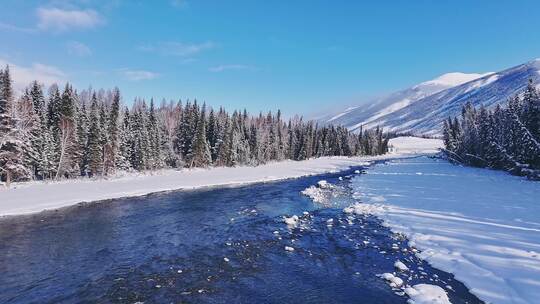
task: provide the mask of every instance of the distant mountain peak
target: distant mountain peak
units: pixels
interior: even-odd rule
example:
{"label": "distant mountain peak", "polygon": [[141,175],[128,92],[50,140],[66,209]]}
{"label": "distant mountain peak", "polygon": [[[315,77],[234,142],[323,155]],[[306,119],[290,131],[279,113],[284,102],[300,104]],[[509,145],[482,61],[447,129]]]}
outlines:
{"label": "distant mountain peak", "polygon": [[537,58],[535,59],[528,63],[530,64],[530,65],[539,70],[540,70],[540,58]]}

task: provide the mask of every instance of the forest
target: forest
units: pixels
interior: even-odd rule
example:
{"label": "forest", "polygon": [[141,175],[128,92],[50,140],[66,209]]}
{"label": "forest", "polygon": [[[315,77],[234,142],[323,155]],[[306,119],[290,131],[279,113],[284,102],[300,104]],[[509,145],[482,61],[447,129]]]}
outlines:
{"label": "forest", "polygon": [[516,175],[526,176],[532,179],[540,179],[540,93],[530,80],[523,94],[510,98],[506,107],[498,105],[492,110],[481,107],[477,109],[468,103],[463,107],[461,117],[448,118],[443,127],[443,137],[445,148],[444,152],[451,161],[472,166],[505,170]]}
{"label": "forest", "polygon": [[297,115],[285,121],[280,111],[250,116],[246,110],[229,112],[222,108],[215,109],[195,101],[162,101],[158,107],[153,100],[135,99],[130,107],[123,104],[119,88],[108,90],[95,90],[91,88],[78,92],[68,82],[62,90],[56,85],[50,86],[46,95],[43,86],[34,80],[21,94],[14,93],[9,67],[0,70],[0,179],[8,185],[13,181],[62,179],[67,178],[108,176],[120,171],[144,171],[168,168],[184,168],[218,166],[258,165],[272,161],[299,160],[325,156],[379,155],[386,152],[388,140],[379,128],[352,133],[340,126],[320,126]]}

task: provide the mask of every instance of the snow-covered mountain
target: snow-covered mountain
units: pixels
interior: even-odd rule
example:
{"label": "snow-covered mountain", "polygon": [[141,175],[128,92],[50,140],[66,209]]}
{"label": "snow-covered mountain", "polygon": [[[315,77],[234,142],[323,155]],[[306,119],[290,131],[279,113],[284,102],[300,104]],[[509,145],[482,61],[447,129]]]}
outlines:
{"label": "snow-covered mountain", "polygon": [[442,121],[449,116],[454,116],[459,114],[463,105],[468,101],[477,106],[482,104],[488,107],[501,103],[505,103],[509,97],[521,92],[527,84],[528,78],[532,79],[536,84],[540,83],[540,58],[529,62],[497,73],[475,74],[453,73],[445,74],[435,79],[389,95],[375,101],[369,105],[350,108],[339,114],[321,119],[321,122],[346,126],[351,130],[357,130],[362,126],[367,129],[378,125],[389,131],[410,132],[417,134],[435,135],[440,134]]}

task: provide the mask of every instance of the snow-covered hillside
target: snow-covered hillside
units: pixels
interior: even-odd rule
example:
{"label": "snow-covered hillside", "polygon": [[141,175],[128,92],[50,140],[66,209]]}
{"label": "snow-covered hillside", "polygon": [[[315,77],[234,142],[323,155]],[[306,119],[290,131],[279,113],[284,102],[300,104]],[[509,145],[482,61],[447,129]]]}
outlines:
{"label": "snow-covered hillside", "polygon": [[396,92],[384,97],[375,100],[369,105],[349,108],[340,113],[328,116],[321,119],[324,123],[329,123],[342,125],[346,126],[353,131],[363,125],[370,126],[375,121],[379,121],[380,118],[399,110],[423,98],[444,90],[484,76],[487,74],[468,74],[455,72],[442,75],[432,80],[424,82],[409,88]]}
{"label": "snow-covered hillside", "polygon": [[440,134],[442,121],[449,116],[455,116],[459,114],[463,105],[468,101],[477,106],[484,105],[488,107],[507,102],[508,98],[521,92],[527,84],[528,79],[532,79],[536,84],[540,83],[540,58],[526,63],[497,73],[475,74],[451,73],[402,91],[397,92],[375,102],[370,105],[347,109],[344,113],[338,114],[324,120],[324,123],[344,125],[352,130],[356,130],[363,126],[368,129],[379,125],[389,131],[408,132],[419,134],[436,135]]}

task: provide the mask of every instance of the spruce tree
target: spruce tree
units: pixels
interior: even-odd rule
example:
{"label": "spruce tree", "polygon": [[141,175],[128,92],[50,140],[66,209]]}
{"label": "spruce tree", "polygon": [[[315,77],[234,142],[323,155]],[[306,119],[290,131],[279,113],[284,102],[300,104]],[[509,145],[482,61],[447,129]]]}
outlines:
{"label": "spruce tree", "polygon": [[75,161],[81,157],[78,154],[77,148],[79,144],[77,141],[75,116],[76,110],[76,101],[77,97],[71,85],[67,84],[66,85],[61,97],[59,110],[60,118],[58,129],[58,145],[59,153],[58,166],[55,179],[62,177],[71,177],[75,175],[79,172],[79,166]]}
{"label": "spruce tree", "polygon": [[120,93],[117,87],[113,92],[113,96],[110,110],[106,121],[106,125],[102,126],[102,128],[106,128],[107,136],[105,137],[104,156],[104,170],[106,175],[110,173],[115,171],[118,156],[119,136],[119,132],[118,121],[119,117],[120,105]]}
{"label": "spruce tree", "polygon": [[129,109],[125,108],[121,126],[119,133],[119,146],[118,157],[115,159],[116,163],[116,167],[122,170],[128,170],[132,169],[130,161],[131,156],[132,152],[132,136],[130,122],[130,116]]}
{"label": "spruce tree", "polygon": [[102,172],[102,164],[103,152],[102,143],[100,122],[99,107],[97,99],[95,92],[92,96],[90,111],[90,116],[88,136],[88,170],[90,176],[99,176]]}
{"label": "spruce tree", "polygon": [[3,70],[0,70],[0,176],[6,183],[8,187],[13,180],[24,180],[30,177],[30,170],[24,166],[23,155],[23,143],[20,139],[20,133],[16,126],[16,122],[13,116],[12,105],[13,100],[11,78],[9,67],[7,67]]}
{"label": "spruce tree", "polygon": [[77,154],[78,156],[77,161],[79,168],[80,175],[83,176],[87,175],[88,165],[88,133],[89,125],[86,106],[86,102],[83,102],[80,107],[77,108],[77,116],[76,120],[77,130]]}
{"label": "spruce tree", "polygon": [[206,138],[206,128],[205,107],[203,106],[198,123],[198,128],[193,146],[193,152],[190,167],[207,167],[211,164],[212,160],[209,145]]}

